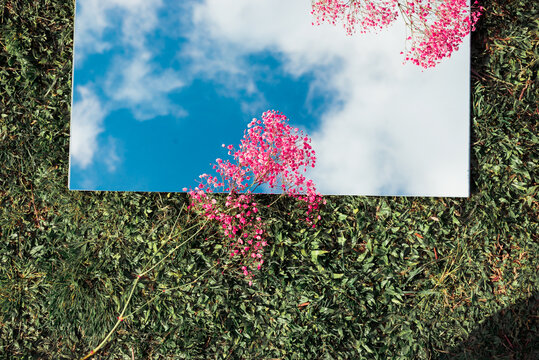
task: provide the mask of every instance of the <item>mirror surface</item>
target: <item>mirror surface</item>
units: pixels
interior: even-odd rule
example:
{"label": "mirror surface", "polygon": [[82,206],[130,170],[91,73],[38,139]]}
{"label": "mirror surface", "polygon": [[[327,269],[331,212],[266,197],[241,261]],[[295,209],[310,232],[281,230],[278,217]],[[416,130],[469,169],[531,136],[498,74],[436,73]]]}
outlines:
{"label": "mirror surface", "polygon": [[[200,174],[210,173],[217,158],[228,159],[222,144],[238,145],[250,120],[273,108],[287,116],[291,125],[311,136],[317,159],[316,167],[306,172],[321,193],[330,195],[433,196],[467,197],[469,190],[469,35],[458,51],[434,68],[424,70],[410,63],[403,64],[405,29],[401,22],[377,33],[347,36],[340,26],[312,26],[311,1],[267,0],[76,0],[73,96],[71,123],[69,188],[73,190],[104,190],[177,192],[197,186]],[[261,187],[260,192],[275,192]]]}

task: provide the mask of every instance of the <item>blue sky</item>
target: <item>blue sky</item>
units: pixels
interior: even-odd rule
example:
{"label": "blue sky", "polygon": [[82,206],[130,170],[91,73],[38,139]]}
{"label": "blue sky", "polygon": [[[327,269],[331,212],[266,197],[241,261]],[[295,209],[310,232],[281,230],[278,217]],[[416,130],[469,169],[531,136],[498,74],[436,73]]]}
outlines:
{"label": "blue sky", "polygon": [[214,159],[228,156],[220,144],[238,144],[249,121],[271,108],[283,112],[294,126],[300,127],[311,137],[318,159],[317,166],[309,174],[323,194],[444,196],[468,196],[469,108],[469,56],[467,40],[461,50],[435,69],[423,72],[414,65],[402,65],[403,27],[398,24],[381,34],[346,36],[340,28],[311,26],[310,1],[264,0],[196,0],[179,2],[174,0],[77,0],[75,23],[75,51],[70,153],[70,190],[179,191],[184,187],[194,187],[199,174],[210,172]]}

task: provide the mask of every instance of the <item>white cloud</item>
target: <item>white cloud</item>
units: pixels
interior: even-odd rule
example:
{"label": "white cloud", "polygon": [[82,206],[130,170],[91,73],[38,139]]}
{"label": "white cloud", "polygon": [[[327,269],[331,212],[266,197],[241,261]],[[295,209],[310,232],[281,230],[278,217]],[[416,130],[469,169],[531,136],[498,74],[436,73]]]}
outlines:
{"label": "white cloud", "polygon": [[121,108],[129,108],[137,120],[148,120],[160,115],[172,114],[176,117],[184,117],[188,114],[183,108],[170,102],[167,97],[168,93],[183,86],[184,82],[180,80],[179,75],[171,69],[159,69],[153,61],[153,54],[146,43],[147,37],[159,25],[158,12],[163,5],[163,0],[150,1],[144,0],[87,0],[78,2],[75,25],[75,70],[83,72],[85,59],[89,55],[119,48],[125,51],[112,59],[112,64],[103,79],[97,78],[93,79],[93,86],[103,89],[108,97],[98,97],[88,85],[76,86],[83,100],[73,104],[71,125],[72,129],[70,153],[74,164],[84,169],[94,161],[103,161],[110,172],[114,172],[121,161],[115,140],[110,138],[108,143],[100,145],[97,138],[100,133],[104,132],[104,120],[111,111]]}
{"label": "white cloud", "polygon": [[118,153],[119,153],[118,144],[118,140],[110,136],[109,136],[107,144],[104,149],[103,161],[106,165],[109,172],[114,172],[117,170],[117,166],[121,163],[121,158]]}
{"label": "white cloud", "polygon": [[103,126],[103,120],[107,113],[96,94],[88,87],[79,85],[76,89],[81,96],[81,100],[74,103],[72,107],[71,125],[70,148],[71,164],[74,164],[84,169],[91,163],[98,148],[97,136],[104,131]]}
{"label": "white cloud", "polygon": [[167,96],[171,91],[179,89],[185,85],[177,72],[171,69],[166,69],[162,71],[156,68],[156,64],[152,62],[152,54],[148,51],[137,51],[133,57],[120,57],[115,59],[115,63],[108,73],[105,88],[110,99],[116,102],[117,106],[130,108],[134,116],[138,120],[146,120],[154,118],[157,116],[171,114],[185,116],[187,115],[186,111],[179,106],[171,103]]}
{"label": "white cloud", "polygon": [[468,42],[461,46],[461,50],[436,68],[423,72],[412,64],[403,65],[399,53],[404,47],[404,27],[400,23],[379,34],[357,35],[348,38],[341,28],[329,26],[311,27],[310,2],[279,0],[206,0],[195,5],[193,15],[194,29],[188,51],[182,54],[196,60],[198,70],[213,78],[248,79],[253,76],[243,56],[266,50],[274,52],[284,59],[284,69],[293,76],[311,73],[320,80],[311,88],[333,93],[338,100],[338,107],[328,109],[322,116],[322,125],[312,136],[319,161],[312,175],[321,191],[327,194],[392,195],[404,190],[408,195],[439,196],[468,196],[468,85]]}
{"label": "white cloud", "polygon": [[[109,106],[118,108],[129,107],[136,119],[141,120],[147,120],[162,115],[172,114],[185,116],[185,110],[178,106],[171,104],[167,97],[168,92],[181,88],[184,84],[177,72],[170,69],[159,69],[154,61],[154,55],[146,38],[160,25],[158,12],[164,4],[162,0],[153,1],[139,0],[91,0],[78,2],[80,7],[77,12],[75,36],[76,46],[76,68],[83,67],[84,58],[89,54],[102,52],[117,47],[123,50],[122,55],[115,55],[106,77],[104,86],[110,102],[115,102]],[[114,36],[107,36],[107,30],[112,31]]]}
{"label": "white cloud", "polygon": [[127,44],[139,48],[143,46],[144,34],[153,29],[158,23],[158,17],[156,12],[163,4],[162,0],[146,1],[148,0],[86,0],[77,2],[75,29],[75,43],[76,49],[75,54],[77,62],[81,62],[89,55],[93,53],[102,53],[119,44],[112,43],[112,38],[106,39],[105,35],[106,31],[118,27],[117,22],[121,22],[121,35],[119,38],[115,33],[114,39],[120,38],[123,44]]}
{"label": "white cloud", "polygon": [[215,39],[209,38],[203,26],[196,27],[188,34],[190,41],[182,47],[179,56],[182,61],[188,60],[189,64],[185,72],[186,81],[191,82],[196,79],[208,79],[217,85],[215,89],[220,96],[233,98],[239,101],[243,112],[248,112],[257,108],[259,104],[265,102],[264,94],[258,89],[251,64],[243,57],[245,50],[243,46],[229,43],[223,44],[216,44]]}

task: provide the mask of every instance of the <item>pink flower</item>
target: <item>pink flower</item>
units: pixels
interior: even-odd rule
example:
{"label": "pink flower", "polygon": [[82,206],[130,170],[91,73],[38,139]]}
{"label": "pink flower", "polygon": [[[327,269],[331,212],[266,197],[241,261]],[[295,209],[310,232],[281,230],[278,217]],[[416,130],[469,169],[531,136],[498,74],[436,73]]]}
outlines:
{"label": "pink flower", "polygon": [[[268,225],[262,218],[258,204],[253,201],[252,190],[266,183],[270,188],[278,188],[286,194],[306,203],[307,222],[312,223],[314,217],[313,212],[325,202],[316,190],[314,183],[303,175],[307,168],[314,167],[316,159],[314,151],[310,145],[310,139],[297,129],[290,126],[285,116],[273,110],[263,113],[262,120],[253,119],[249,124],[237,151],[233,145],[226,146],[233,161],[217,159],[213,168],[219,176],[201,174],[199,186],[189,192],[191,199],[189,208],[201,216],[219,223],[224,239],[230,239],[227,245],[229,258],[236,258],[238,254],[244,263],[241,267],[241,272],[249,279],[253,278],[251,269],[260,269],[263,263],[263,248],[268,245],[266,238]],[[229,192],[222,204],[210,195],[217,191]],[[250,245],[245,247],[244,242]]]}
{"label": "pink flower", "polygon": [[[449,57],[453,51],[457,50],[464,37],[474,30],[475,25],[484,9],[480,6],[471,12],[466,0],[318,0],[313,2],[311,14],[316,18],[312,25],[319,25],[325,22],[335,25],[340,22],[349,36],[358,31],[362,33],[383,29],[395,21],[399,14],[403,17],[410,35],[405,38],[411,48],[405,52],[405,61],[409,61],[424,68],[433,67],[445,57]],[[477,6],[477,1],[473,4]]]}

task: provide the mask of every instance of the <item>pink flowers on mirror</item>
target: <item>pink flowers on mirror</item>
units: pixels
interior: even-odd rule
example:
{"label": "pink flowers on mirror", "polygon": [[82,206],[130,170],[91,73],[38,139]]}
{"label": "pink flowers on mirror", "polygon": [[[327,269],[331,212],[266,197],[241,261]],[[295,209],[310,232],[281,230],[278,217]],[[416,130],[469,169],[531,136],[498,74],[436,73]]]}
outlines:
{"label": "pink flowers on mirror", "polygon": [[325,22],[335,25],[339,22],[341,22],[347,34],[351,35],[358,31],[361,33],[383,29],[393,22],[398,17],[397,6],[397,2],[392,0],[367,1],[353,0],[349,1],[343,0],[320,0],[318,1],[313,1],[311,14],[315,15],[315,21],[312,25],[319,25]]}
{"label": "pink flowers on mirror", "polygon": [[[409,34],[406,39],[407,51],[400,53],[405,55],[405,61],[409,61],[424,68],[435,67],[444,57],[450,57],[452,52],[457,50],[464,37],[474,30],[483,8],[479,6],[472,11],[465,0],[314,0],[311,13],[316,17],[312,25],[319,25],[325,22],[335,25],[339,22],[342,24],[347,34],[351,35],[357,31],[364,33],[370,31],[377,31],[386,27],[396,20],[399,14],[402,16]],[[478,6],[476,1],[473,6]]]}
{"label": "pink flowers on mirror", "polygon": [[[237,148],[232,145],[224,146],[233,160],[218,159],[213,167],[217,175],[201,174],[199,186],[189,192],[192,201],[189,207],[198,214],[219,224],[223,237],[227,242],[229,258],[239,258],[241,271],[247,278],[252,279],[252,270],[259,270],[264,262],[263,258],[263,248],[268,245],[266,237],[268,224],[262,219],[260,206],[254,201],[252,191],[263,185],[270,189],[278,189],[285,194],[296,198],[305,205],[306,221],[312,226],[321,217],[313,215],[325,201],[317,191],[313,182],[305,176],[308,168],[314,168],[316,160],[315,153],[310,144],[312,140],[298,129],[290,126],[287,117],[273,110],[263,113],[261,120],[254,119],[250,122],[242,140]],[[211,195],[216,192],[224,192],[228,193],[224,202]]]}

